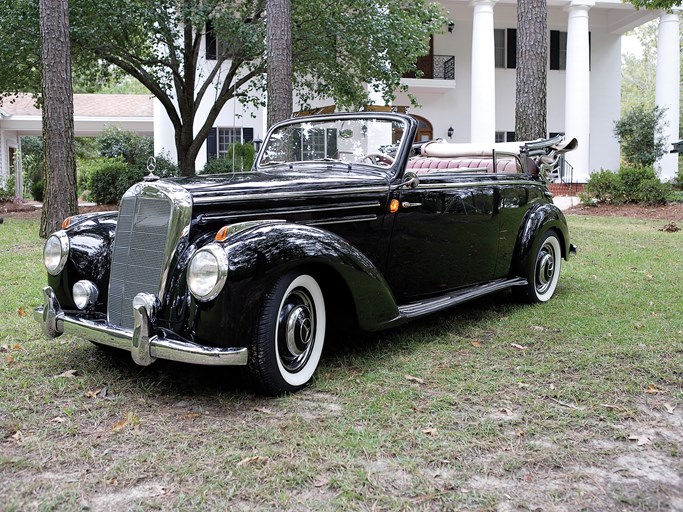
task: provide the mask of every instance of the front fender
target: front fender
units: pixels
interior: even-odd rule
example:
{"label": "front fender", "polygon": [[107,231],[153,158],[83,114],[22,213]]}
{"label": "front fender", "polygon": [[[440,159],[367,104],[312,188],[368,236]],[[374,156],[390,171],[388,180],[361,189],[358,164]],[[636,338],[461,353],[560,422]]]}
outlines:
{"label": "front fender", "polygon": [[[75,216],[71,219],[71,224],[65,231],[69,239],[69,255],[64,269],[56,276],[48,275],[48,284],[54,291],[59,302],[64,308],[73,309],[72,287],[78,280],[85,279],[91,281],[102,291],[108,289],[111,251],[116,228],[117,212],[99,213]],[[107,293],[100,293],[95,309],[99,312],[106,312],[106,305]]]}
{"label": "front fender", "polygon": [[[376,330],[399,319],[399,311],[388,285],[383,277],[369,259],[343,239],[332,233],[318,228],[298,224],[282,223],[262,225],[236,233],[221,244],[229,257],[228,279],[218,298],[204,304],[193,299],[190,310],[192,330],[197,338],[207,341],[220,334],[248,338],[260,312],[260,307],[264,296],[278,277],[292,269],[299,268],[318,277],[332,273],[335,277],[331,282],[344,284],[345,290],[326,290],[331,293],[348,291],[360,328],[367,330]],[[221,339],[221,344],[234,344],[237,340]]]}
{"label": "front fender", "polygon": [[534,250],[534,244],[537,239],[539,234],[543,233],[550,229],[554,229],[558,232],[562,249],[562,258],[567,259],[570,252],[570,240],[569,233],[565,216],[558,207],[550,203],[536,204],[528,210],[525,216],[517,238],[513,271],[517,275],[521,275],[527,267],[526,265],[530,256]]}

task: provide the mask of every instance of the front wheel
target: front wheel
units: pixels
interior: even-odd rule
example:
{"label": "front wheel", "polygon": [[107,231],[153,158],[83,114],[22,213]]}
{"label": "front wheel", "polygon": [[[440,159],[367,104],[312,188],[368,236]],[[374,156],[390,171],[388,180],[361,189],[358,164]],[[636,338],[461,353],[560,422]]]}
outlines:
{"label": "front wheel", "polygon": [[561,247],[557,234],[553,231],[547,231],[541,238],[536,252],[531,254],[527,265],[526,276],[528,283],[524,289],[524,295],[527,300],[533,303],[545,302],[551,299],[557,287],[560,275],[562,258]]}
{"label": "front wheel", "polygon": [[321,288],[314,277],[296,272],[291,272],[279,278],[264,299],[249,356],[249,372],[256,386],[265,393],[275,395],[297,391],[306,386],[311,379],[319,363],[325,339],[326,323],[325,303]]}

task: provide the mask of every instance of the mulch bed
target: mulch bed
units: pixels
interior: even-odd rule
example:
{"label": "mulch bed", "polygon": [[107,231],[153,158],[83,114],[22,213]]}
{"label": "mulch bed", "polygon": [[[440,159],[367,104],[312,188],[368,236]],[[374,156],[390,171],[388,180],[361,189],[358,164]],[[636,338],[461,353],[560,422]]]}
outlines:
{"label": "mulch bed", "polygon": [[659,220],[679,223],[683,221],[683,203],[670,203],[665,205],[649,206],[634,204],[616,205],[604,204],[600,204],[596,206],[588,206],[581,204],[565,211],[566,214],[583,215],[637,218]]}

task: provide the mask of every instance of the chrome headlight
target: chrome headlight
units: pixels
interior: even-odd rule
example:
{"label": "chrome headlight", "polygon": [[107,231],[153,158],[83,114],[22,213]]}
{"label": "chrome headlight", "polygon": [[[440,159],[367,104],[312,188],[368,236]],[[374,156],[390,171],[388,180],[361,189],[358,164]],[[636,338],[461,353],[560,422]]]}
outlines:
{"label": "chrome headlight", "polygon": [[98,297],[98,290],[95,284],[87,280],[80,280],[74,284],[72,291],[74,303],[78,309],[83,310],[95,304]]}
{"label": "chrome headlight", "polygon": [[202,248],[193,255],[188,266],[187,277],[187,283],[190,291],[197,300],[204,301],[208,301],[213,299],[219,294],[223,287],[227,278],[228,270],[228,258],[223,248],[219,244],[212,243]]}
{"label": "chrome headlight", "polygon": [[44,247],[43,256],[43,262],[49,274],[56,275],[60,273],[64,267],[69,253],[69,248],[70,246],[68,237],[65,231],[61,230],[52,234],[47,240]]}

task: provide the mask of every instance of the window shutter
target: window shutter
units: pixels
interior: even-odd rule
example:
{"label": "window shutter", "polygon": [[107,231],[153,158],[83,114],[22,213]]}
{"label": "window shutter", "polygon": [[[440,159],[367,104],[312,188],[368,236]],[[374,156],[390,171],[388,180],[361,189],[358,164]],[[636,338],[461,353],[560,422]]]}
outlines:
{"label": "window shutter", "polygon": [[254,129],[249,127],[246,127],[242,129],[242,142],[245,142],[244,143],[253,141],[254,139],[253,132],[254,134]]}
{"label": "window shutter", "polygon": [[507,29],[507,69],[516,69],[516,56],[517,42],[516,29]]}
{"label": "window shutter", "polygon": [[207,161],[209,160],[216,159],[218,154],[217,147],[217,128],[213,127],[211,130],[207,138]]}
{"label": "window shutter", "polygon": [[560,70],[560,31],[554,30],[550,30],[550,70]]}
{"label": "window shutter", "polygon": [[206,60],[216,60],[217,56],[217,42],[216,38],[211,21],[207,21],[206,26],[206,37],[205,41],[206,45],[206,54],[205,56]]}

